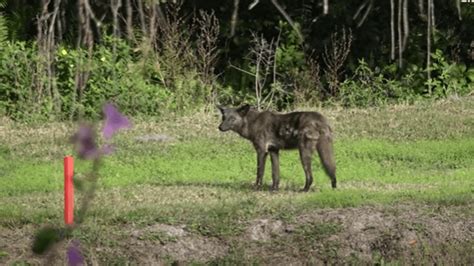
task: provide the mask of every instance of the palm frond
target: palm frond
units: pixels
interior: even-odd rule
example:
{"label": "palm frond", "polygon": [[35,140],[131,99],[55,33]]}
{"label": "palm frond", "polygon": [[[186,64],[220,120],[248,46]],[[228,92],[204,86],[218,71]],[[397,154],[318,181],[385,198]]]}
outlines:
{"label": "palm frond", "polygon": [[[7,22],[5,17],[1,11],[0,9],[0,43],[2,43],[6,41],[8,37],[8,33]],[[2,9],[6,7],[6,0],[0,0],[0,8],[2,8]]]}
{"label": "palm frond", "polygon": [[7,40],[8,36],[8,30],[6,20],[4,16],[0,13],[0,43],[4,43]]}

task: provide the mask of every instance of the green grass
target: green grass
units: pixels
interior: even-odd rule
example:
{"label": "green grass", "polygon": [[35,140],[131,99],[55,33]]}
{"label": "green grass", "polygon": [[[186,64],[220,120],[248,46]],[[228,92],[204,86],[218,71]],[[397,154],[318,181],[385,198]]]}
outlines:
{"label": "green grass", "polygon": [[[408,203],[425,204],[436,206],[472,206],[474,199],[474,108],[472,97],[459,101],[450,101],[426,105],[390,107],[382,109],[322,110],[331,120],[336,133],[335,148],[339,189],[333,191],[316,155],[313,162],[315,180],[312,191],[308,193],[297,192],[304,186],[304,175],[297,151],[283,151],[280,158],[281,168],[280,192],[273,193],[266,189],[256,192],[252,187],[255,178],[256,156],[250,143],[231,133],[224,134],[217,131],[218,117],[206,114],[191,117],[163,119],[159,122],[135,121],[134,129],[124,133],[115,140],[117,152],[107,158],[100,172],[100,188],[84,228],[84,240],[93,241],[97,237],[107,242],[106,237],[91,233],[107,225],[118,226],[128,223],[140,227],[156,223],[183,224],[190,230],[204,236],[223,237],[237,236],[245,230],[246,222],[257,217],[269,217],[289,221],[308,210]],[[62,219],[62,157],[73,152],[67,141],[75,125],[63,123],[40,125],[22,125],[6,120],[0,132],[0,225],[7,227],[20,227],[31,224],[36,225],[47,223],[60,224]],[[297,229],[303,234],[309,230],[325,237],[340,227],[327,223]],[[170,135],[175,140],[168,143],[151,142],[145,143],[134,140],[138,136],[158,133]],[[76,173],[83,174],[90,170],[91,162],[76,160]],[[264,180],[267,186],[271,183],[270,161],[268,161]],[[157,233],[144,240],[156,239],[162,241],[172,239]]]}
{"label": "green grass", "polygon": [[[390,190],[437,190],[443,188],[449,189],[467,187],[473,184],[474,168],[474,137],[441,141],[432,140],[408,141],[404,142],[375,139],[338,139],[335,146],[338,170],[337,174],[340,185],[338,191],[353,190],[373,190],[379,188]],[[166,146],[150,144],[128,143],[119,146],[119,151],[107,159],[101,171],[101,186],[105,188],[122,187],[141,184],[157,185],[202,186],[211,186],[237,190],[249,190],[255,176],[255,154],[250,144],[243,141],[229,141],[221,139],[198,139]],[[19,160],[12,160],[3,155],[0,163],[0,167],[3,177],[0,181],[0,196],[11,196],[58,191],[62,188],[62,157],[49,161],[43,161],[32,158],[23,158]],[[281,155],[281,190],[286,191],[295,191],[304,185],[304,176],[297,151],[283,151]],[[329,184],[316,155],[314,159],[315,189],[324,191],[329,190]],[[76,172],[85,173],[90,166],[90,162],[76,161]],[[270,185],[270,162],[267,163],[265,182]],[[128,145],[135,145],[135,153],[126,149]]]}

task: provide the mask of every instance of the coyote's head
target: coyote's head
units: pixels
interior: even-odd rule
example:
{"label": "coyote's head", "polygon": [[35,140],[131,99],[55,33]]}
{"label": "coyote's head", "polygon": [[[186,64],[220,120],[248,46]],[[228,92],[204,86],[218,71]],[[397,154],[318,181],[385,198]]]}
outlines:
{"label": "coyote's head", "polygon": [[250,105],[247,104],[237,108],[229,108],[218,106],[218,108],[220,111],[222,115],[222,121],[220,125],[219,126],[219,130],[222,131],[234,130],[235,131],[241,128],[244,124],[244,118],[247,114],[250,109]]}

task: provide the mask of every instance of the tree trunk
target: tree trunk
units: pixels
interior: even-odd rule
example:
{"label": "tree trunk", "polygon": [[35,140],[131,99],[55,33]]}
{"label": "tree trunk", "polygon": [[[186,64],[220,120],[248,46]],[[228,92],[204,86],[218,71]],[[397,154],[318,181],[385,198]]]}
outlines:
{"label": "tree trunk", "polygon": [[[281,6],[278,2],[277,0],[271,0],[272,3],[283,16],[292,27],[298,35],[298,36],[303,43],[304,39],[302,34],[300,30],[296,25],[291,18],[287,13]],[[329,0],[325,0],[325,4],[327,4],[327,1]]]}
{"label": "tree trunk", "polygon": [[391,60],[395,60],[395,33],[394,16],[394,0],[390,0],[391,16],[390,26],[391,28]]}
{"label": "tree trunk", "polygon": [[462,19],[461,14],[461,0],[456,0],[456,6],[458,13],[458,18],[461,22]]}
{"label": "tree trunk", "polygon": [[[432,21],[432,14],[431,10],[432,6],[432,0],[426,0],[428,1],[427,8],[427,80],[430,81],[431,77],[431,72],[430,68],[431,62],[431,33],[432,25],[431,27]],[[432,93],[432,89],[430,84],[428,82],[428,91],[431,96]]]}
{"label": "tree trunk", "polygon": [[145,18],[144,9],[143,5],[142,0],[137,0],[138,5],[138,9],[142,34],[146,35],[147,33],[146,23]]}
{"label": "tree trunk", "polygon": [[129,41],[130,41],[134,40],[133,23],[133,16],[131,0],[125,0],[126,10],[126,24],[127,34]]}
{"label": "tree trunk", "polygon": [[234,7],[231,19],[231,26],[230,37],[233,37],[235,34],[235,30],[238,18],[238,12],[239,4],[240,0],[234,0]]}
{"label": "tree trunk", "polygon": [[458,19],[461,20],[462,20],[461,13],[461,0],[456,0],[456,8],[458,11]]}
{"label": "tree trunk", "polygon": [[118,13],[120,8],[122,4],[122,1],[120,0],[112,0],[111,6],[112,10],[113,18],[113,33],[115,38],[119,38],[120,36],[120,29],[118,21]]}
{"label": "tree trunk", "polygon": [[402,68],[402,55],[403,51],[402,38],[402,1],[404,0],[398,0],[398,19],[397,23],[398,27],[398,40],[399,64],[399,68]]}
{"label": "tree trunk", "polygon": [[418,6],[419,12],[420,14],[424,14],[425,13],[424,9],[424,5],[423,1],[425,0],[418,0]]}
{"label": "tree trunk", "polygon": [[409,33],[409,29],[408,10],[408,0],[404,0],[403,5],[403,25],[404,29],[403,42],[403,51],[405,51],[407,43],[407,41]]}
{"label": "tree trunk", "polygon": [[152,13],[149,16],[149,42],[153,48],[154,46],[155,48],[156,40],[155,40],[157,29],[157,5],[159,5],[155,3],[151,3],[150,13]]}
{"label": "tree trunk", "polygon": [[373,1],[371,0],[369,3],[369,5],[366,10],[363,16],[357,25],[357,27],[359,27],[363,24],[371,10],[373,5]]}
{"label": "tree trunk", "polygon": [[430,10],[431,16],[431,24],[432,30],[435,29],[436,25],[435,27],[436,23],[434,9],[435,8],[434,3],[434,1],[432,0],[430,0],[430,7],[427,9]]}

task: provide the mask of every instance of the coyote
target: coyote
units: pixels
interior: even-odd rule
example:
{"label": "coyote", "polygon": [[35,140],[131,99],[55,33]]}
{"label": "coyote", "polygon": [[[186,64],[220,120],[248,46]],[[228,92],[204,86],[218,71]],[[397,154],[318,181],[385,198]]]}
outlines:
{"label": "coyote", "polygon": [[306,179],[305,185],[303,191],[308,191],[313,181],[311,166],[311,160],[314,150],[317,150],[321,161],[325,171],[331,180],[332,188],[336,188],[336,168],[333,155],[332,136],[332,131],[323,115],[317,112],[295,112],[284,114],[277,114],[272,112],[266,111],[259,112],[247,104],[237,108],[229,108],[218,106],[222,116],[222,122],[219,126],[219,130],[224,132],[230,130],[251,141],[257,153],[257,168],[256,187],[261,188],[265,168],[266,156],[270,154],[272,165],[272,190],[278,190],[279,184],[279,149],[293,149],[298,148]]}

